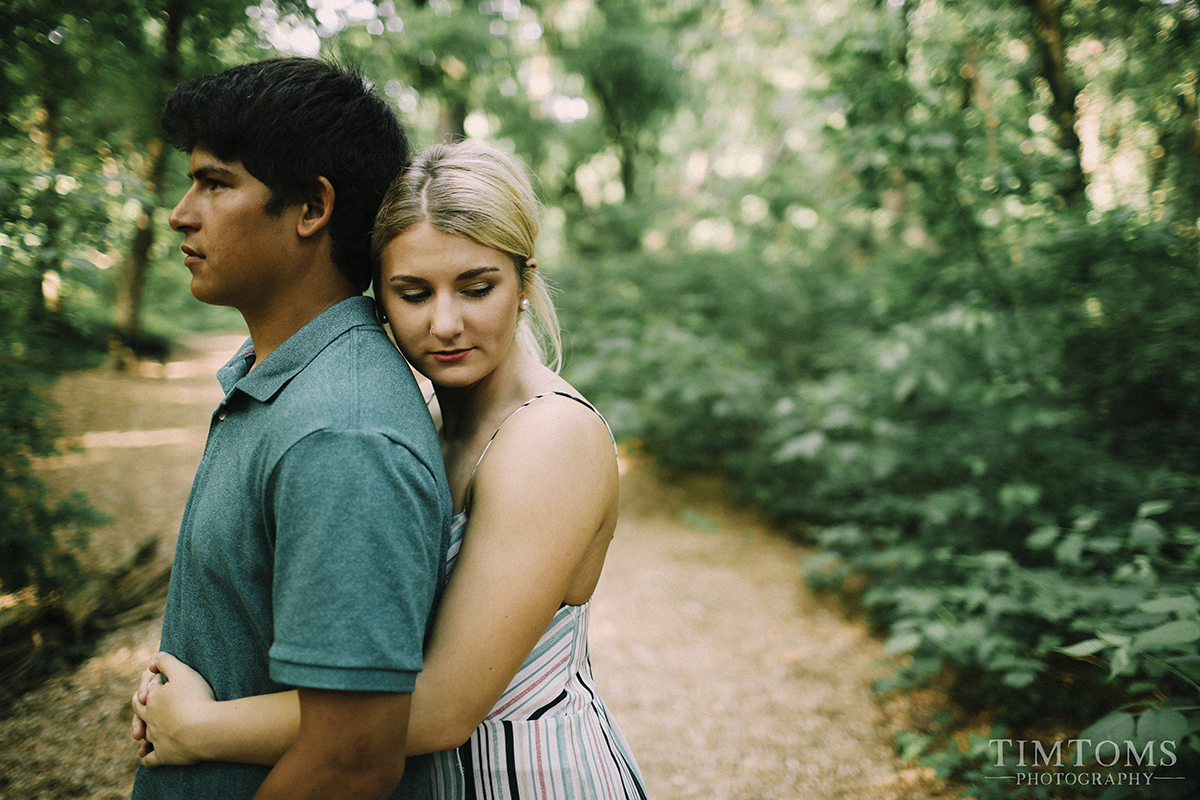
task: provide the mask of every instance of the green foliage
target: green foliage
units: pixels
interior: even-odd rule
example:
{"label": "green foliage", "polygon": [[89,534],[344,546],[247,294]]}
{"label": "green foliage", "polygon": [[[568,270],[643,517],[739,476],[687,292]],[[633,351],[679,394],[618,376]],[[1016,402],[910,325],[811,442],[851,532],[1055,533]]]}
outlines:
{"label": "green foliage", "polygon": [[1196,254],[1169,219],[1154,225],[1140,225],[1126,214],[1113,213],[1084,228],[1057,227],[1050,229],[1037,272],[1062,282],[1033,289],[1042,293],[1061,289],[1063,283],[1076,304],[1072,317],[1062,320],[1071,330],[1065,344],[1066,382],[1075,400],[1087,408],[1093,420],[1092,435],[1107,438],[1114,453],[1143,464],[1157,463],[1180,469],[1193,468],[1200,445],[1200,340],[1193,332],[1200,330],[1200,282],[1196,275]]}
{"label": "green foliage", "polygon": [[568,52],[568,65],[583,75],[599,100],[607,123],[613,128],[614,138],[631,136],[674,107],[680,96],[680,81],[670,59],[670,49],[647,35],[647,31],[625,28],[599,30]]}
{"label": "green foliage", "polygon": [[[324,50],[357,62],[404,111],[417,146],[463,129],[516,151],[532,166],[549,210],[540,261],[561,292],[570,379],[603,407],[618,433],[664,464],[724,470],[732,491],[821,546],[805,567],[812,586],[853,592],[900,667],[880,688],[938,685],[986,722],[987,734],[949,718],[900,738],[899,748],[989,800],[1012,797],[988,743],[1046,721],[1138,742],[1175,737],[1181,770],[1197,771],[1200,664],[1200,336],[1196,222],[1200,201],[1195,120],[1200,19],[1193,2],[744,3],[594,1],[581,3],[383,4],[368,22],[341,10]],[[57,364],[106,336],[115,264],[128,249],[136,209],[154,196],[141,176],[159,94],[168,75],[163,10],[177,11],[181,72],[190,75],[262,55],[243,5],[114,2],[100,17],[68,1],[10,4],[1,11],[0,246],[4,423],[0,459],[12,519],[39,532],[12,554],[27,563],[0,580],[51,583],[71,570],[53,555],[51,539],[71,530],[78,507],[50,507],[38,486],[15,477],[54,440],[35,362]],[[187,297],[185,271],[151,270],[148,316],[165,329],[203,308]],[[261,3],[256,20],[300,26],[314,10]],[[554,103],[585,100],[588,117],[557,116]],[[66,286],[56,310],[42,299],[46,280]],[[1053,789],[1029,787],[1027,797],[1054,797]]]}
{"label": "green foliage", "polygon": [[55,431],[46,421],[53,406],[45,395],[45,377],[10,358],[4,358],[0,376],[0,486],[5,487],[0,502],[0,592],[14,593],[30,587],[42,598],[73,589],[82,575],[75,553],[85,546],[87,529],[105,520],[90,507],[82,493],[75,493],[65,499],[51,500],[47,486],[33,472],[32,458],[56,453]]}
{"label": "green foliage", "polygon": [[[1183,262],[1187,244],[1168,225],[1116,217],[1027,228],[1024,265],[1011,280],[1024,303],[1014,309],[985,294],[961,296],[953,262],[916,269],[902,256],[882,275],[764,263],[749,250],[697,256],[635,254],[580,264],[561,277],[564,317],[572,334],[569,376],[609,412],[615,426],[662,463],[724,469],[737,493],[756,502],[784,524],[805,525],[820,549],[805,568],[817,588],[840,589],[866,578],[859,600],[902,665],[880,690],[942,684],[965,709],[1000,709],[996,724],[1006,731],[1030,726],[1049,715],[1089,721],[1105,716],[1123,697],[1138,704],[1124,715],[1167,709],[1187,720],[1188,734],[1179,740],[1179,770],[1194,769],[1200,660],[1196,586],[1200,571],[1200,474],[1194,461],[1196,373],[1178,358],[1193,352],[1198,275]],[[979,746],[936,748],[937,733],[928,733],[929,758],[955,779],[983,780]],[[880,281],[925,283],[922,291],[892,291],[890,304],[871,303]],[[1153,414],[1127,376],[1140,374],[1161,388]],[[1108,680],[1112,690],[1080,689]],[[1107,313],[1095,316],[1096,296]]]}
{"label": "green foliage", "polygon": [[35,248],[22,248],[0,243],[0,488],[0,593],[14,593],[30,587],[41,597],[50,597],[72,589],[80,577],[79,564],[74,554],[86,541],[86,529],[104,521],[79,493],[55,501],[34,470],[34,459],[57,453],[59,432],[54,420],[54,406],[47,394],[56,370],[67,364],[76,364],[89,339],[78,331],[63,314],[48,311],[44,305]]}
{"label": "green foliage", "polygon": [[[680,235],[663,250],[577,264],[565,281],[565,318],[577,337],[570,375],[613,413],[620,428],[658,460],[725,469],[737,493],[760,504],[783,523],[805,528],[821,550],[806,565],[813,586],[854,591],[901,667],[881,687],[945,687],[962,710],[995,718],[994,736],[1037,729],[1048,717],[1076,732],[1093,723],[1138,745],[1169,735],[1179,750],[1173,774],[1200,775],[1196,528],[1200,527],[1200,392],[1195,160],[1177,148],[1196,137],[1179,115],[1194,113],[1197,84],[1191,54],[1200,15],[1188,4],[1070,4],[1034,20],[1030,3],[949,4],[866,4],[817,28],[818,95],[843,189],[815,200],[800,165],[776,164],[787,190],[726,182],[724,198],[702,195],[677,217],[704,222],[744,191],[770,198],[768,224],[754,229],[726,206],[733,251],[713,252]],[[941,728],[905,736],[900,746],[985,797],[1011,797],[1012,784],[991,781],[987,738],[948,719]],[[1119,150],[1146,167],[1139,185],[1106,195],[1122,174]],[[813,207],[821,223],[810,237],[788,226],[797,204]],[[1052,797],[1054,789],[1031,788],[1027,796]]]}
{"label": "green foliage", "polygon": [[[101,14],[92,2],[16,0],[0,10],[0,254],[0,594],[18,594],[21,602],[4,604],[5,687],[3,703],[68,658],[85,652],[94,608],[77,615],[75,600],[94,587],[95,575],[85,575],[80,560],[89,529],[107,522],[79,492],[52,492],[38,474],[38,460],[60,454],[58,415],[49,393],[57,376],[67,370],[95,366],[104,358],[111,330],[114,283],[135,232],[134,221],[143,206],[153,207],[156,175],[148,174],[164,91],[179,77],[177,56],[181,39],[193,64],[212,65],[215,40],[246,21],[244,4],[214,2],[196,11],[178,2],[106,2]],[[175,334],[183,316],[165,314],[149,328]],[[169,294],[176,298],[187,291],[176,282]],[[148,294],[162,299],[156,279]]]}

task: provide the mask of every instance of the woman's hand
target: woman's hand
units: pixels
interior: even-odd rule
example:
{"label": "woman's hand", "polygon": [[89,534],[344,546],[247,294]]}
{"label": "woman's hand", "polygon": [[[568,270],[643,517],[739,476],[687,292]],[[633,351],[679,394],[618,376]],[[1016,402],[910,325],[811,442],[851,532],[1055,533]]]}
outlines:
{"label": "woman's hand", "polygon": [[148,768],[164,765],[189,765],[206,758],[203,748],[205,723],[215,711],[216,701],[210,686],[201,675],[168,653],[158,652],[142,675],[140,684],[132,699],[134,715],[132,730],[133,738],[141,742],[138,753],[141,763]]}

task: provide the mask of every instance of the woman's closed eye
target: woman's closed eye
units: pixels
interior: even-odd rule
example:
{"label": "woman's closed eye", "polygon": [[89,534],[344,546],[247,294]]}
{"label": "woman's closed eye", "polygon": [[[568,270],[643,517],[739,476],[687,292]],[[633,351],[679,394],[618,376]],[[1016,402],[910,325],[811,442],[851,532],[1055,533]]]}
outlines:
{"label": "woman's closed eye", "polygon": [[494,289],[494,285],[490,283],[475,284],[463,290],[463,293],[469,297],[476,298],[481,298],[485,297]]}
{"label": "woman's closed eye", "polygon": [[431,297],[431,292],[426,289],[413,289],[409,290],[401,290],[396,292],[397,296],[404,302],[412,304],[418,304]]}
{"label": "woman's closed eye", "polygon": [[[425,288],[398,289],[396,295],[403,301],[410,304],[419,304],[429,299],[433,294],[432,290]],[[476,299],[481,299],[489,295],[496,286],[491,283],[478,283],[469,286],[461,290],[462,294],[469,298]]]}

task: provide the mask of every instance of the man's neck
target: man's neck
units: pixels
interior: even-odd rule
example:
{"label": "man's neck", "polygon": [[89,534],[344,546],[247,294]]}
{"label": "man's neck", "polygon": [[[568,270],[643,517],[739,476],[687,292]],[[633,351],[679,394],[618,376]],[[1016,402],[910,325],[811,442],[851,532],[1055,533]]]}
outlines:
{"label": "man's neck", "polygon": [[281,297],[267,307],[258,307],[250,309],[240,309],[249,330],[255,353],[255,366],[262,363],[271,353],[302,328],[326,310],[343,301],[359,294],[344,282],[339,281],[318,291],[290,293],[288,297]]}

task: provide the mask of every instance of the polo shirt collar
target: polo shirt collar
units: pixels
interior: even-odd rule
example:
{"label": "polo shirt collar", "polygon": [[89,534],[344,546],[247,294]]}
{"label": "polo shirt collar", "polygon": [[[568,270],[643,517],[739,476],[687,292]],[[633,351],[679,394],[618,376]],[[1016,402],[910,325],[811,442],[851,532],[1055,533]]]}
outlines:
{"label": "polo shirt collar", "polygon": [[227,396],[235,388],[262,402],[267,402],[293,377],[306,367],[324,348],[352,328],[369,324],[377,324],[372,299],[364,296],[355,296],[339,303],[324,311],[287,339],[251,371],[254,355],[252,340],[248,340],[234,357],[218,371],[217,376]]}

